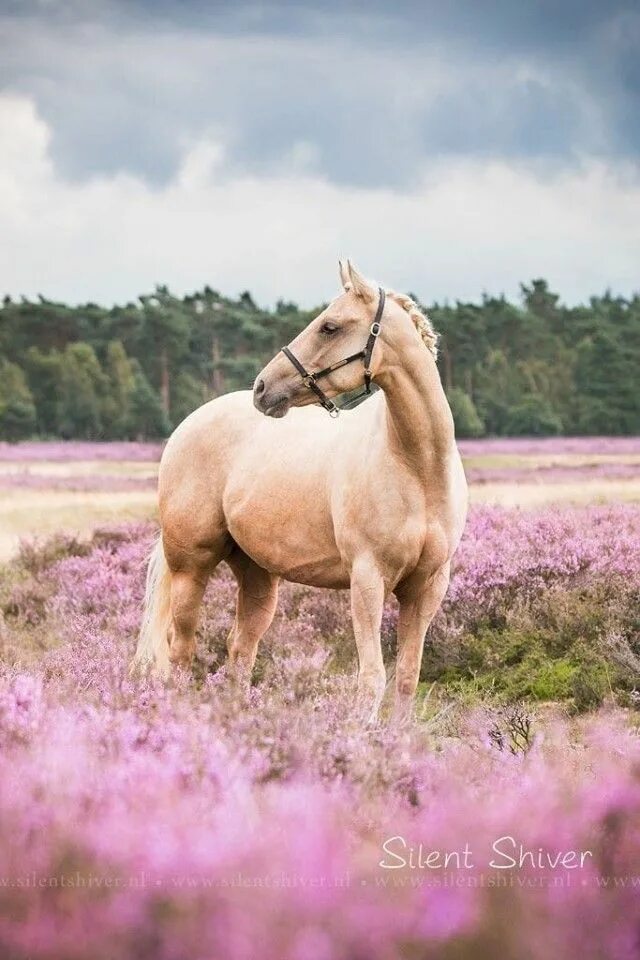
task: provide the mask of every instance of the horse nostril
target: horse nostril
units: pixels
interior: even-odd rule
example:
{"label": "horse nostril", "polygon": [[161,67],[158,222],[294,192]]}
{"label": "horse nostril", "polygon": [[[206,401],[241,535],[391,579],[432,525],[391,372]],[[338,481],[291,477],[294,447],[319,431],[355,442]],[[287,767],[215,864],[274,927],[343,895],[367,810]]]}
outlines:
{"label": "horse nostril", "polygon": [[256,397],[263,394],[265,390],[265,384],[263,379],[259,379],[256,383],[254,388]]}

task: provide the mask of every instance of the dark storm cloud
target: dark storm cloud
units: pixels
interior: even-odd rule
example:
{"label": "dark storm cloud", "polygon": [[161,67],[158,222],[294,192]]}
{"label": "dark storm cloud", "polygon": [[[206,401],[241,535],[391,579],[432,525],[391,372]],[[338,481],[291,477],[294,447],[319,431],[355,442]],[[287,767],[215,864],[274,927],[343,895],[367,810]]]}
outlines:
{"label": "dark storm cloud", "polygon": [[494,156],[569,165],[585,155],[626,157],[636,161],[640,145],[640,18],[636,4],[585,2],[441,2],[293,3],[172,2],[168,0],[92,3],[89,8],[78,0],[6,2],[0,3],[0,85],[32,96],[52,130],[54,159],[65,175],[76,178],[119,171],[133,172],[156,184],[172,176],[186,147],[205,134],[225,144],[227,171],[283,172],[305,155],[311,170],[336,182],[404,188],[411,185],[429,161],[442,156]]}
{"label": "dark storm cloud", "polygon": [[[526,47],[580,41],[621,13],[638,8],[636,2],[604,2],[600,0],[509,0],[450,0],[446,3],[434,0],[329,0],[303,3],[298,0],[251,2],[242,0],[96,0],[91,5],[92,14],[107,17],[113,22],[151,22],[193,27],[211,27],[229,32],[244,32],[258,27],[262,32],[295,33],[314,27],[332,32],[339,32],[357,19],[368,21],[373,31],[381,21],[397,34],[406,36],[417,29],[446,36],[480,39],[489,44],[516,44]],[[0,11],[23,16],[39,15],[49,21],[71,22],[87,18],[87,0],[1,0]]]}

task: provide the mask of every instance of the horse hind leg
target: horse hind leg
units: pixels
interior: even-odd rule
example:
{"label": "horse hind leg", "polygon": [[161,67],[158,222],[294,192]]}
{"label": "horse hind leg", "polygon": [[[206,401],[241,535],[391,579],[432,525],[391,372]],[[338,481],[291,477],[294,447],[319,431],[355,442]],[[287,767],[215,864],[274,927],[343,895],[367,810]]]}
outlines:
{"label": "horse hind leg", "polygon": [[190,667],[195,651],[195,634],[202,600],[206,587],[210,571],[205,569],[188,570],[171,573],[171,622],[168,657],[172,666],[186,668]]}
{"label": "horse hind leg", "polygon": [[198,556],[198,562],[185,562],[185,555],[167,547],[167,543],[160,537],[153,548],[148,567],[143,618],[133,667],[152,668],[160,675],[168,678],[172,665],[188,667],[192,659],[195,647],[195,632],[200,605],[209,575],[217,561],[214,556]]}
{"label": "horse hind leg", "polygon": [[228,661],[233,675],[239,680],[249,683],[260,640],[271,624],[276,610],[278,590],[278,577],[263,569],[237,547],[226,560],[238,581],[238,592],[235,623],[228,637]]}
{"label": "horse hind leg", "polygon": [[176,544],[166,536],[164,546],[170,578],[170,617],[166,640],[168,644],[168,663],[170,667],[189,668],[195,652],[195,635],[203,596],[210,576],[217,565],[230,550],[230,539],[225,533],[215,543],[205,546],[198,546],[188,549]]}

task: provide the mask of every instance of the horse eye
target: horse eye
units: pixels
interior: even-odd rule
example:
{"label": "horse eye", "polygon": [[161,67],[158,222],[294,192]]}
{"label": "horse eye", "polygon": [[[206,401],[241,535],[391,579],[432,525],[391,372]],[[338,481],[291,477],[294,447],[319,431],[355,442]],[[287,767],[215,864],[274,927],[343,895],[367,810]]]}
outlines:
{"label": "horse eye", "polygon": [[333,334],[338,330],[338,326],[330,322],[325,322],[321,328],[321,332],[325,334]]}

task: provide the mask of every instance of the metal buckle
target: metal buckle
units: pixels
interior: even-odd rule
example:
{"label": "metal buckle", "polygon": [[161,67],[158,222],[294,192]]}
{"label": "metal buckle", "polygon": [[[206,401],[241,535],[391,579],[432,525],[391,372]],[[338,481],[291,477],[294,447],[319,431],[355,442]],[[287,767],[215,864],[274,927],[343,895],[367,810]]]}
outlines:
{"label": "metal buckle", "polygon": [[[359,399],[371,393],[372,372],[369,366],[373,344],[368,341],[364,349],[357,353],[338,361],[315,374],[307,372],[303,366],[291,352],[290,347],[283,347],[282,351],[301,375],[302,383],[316,394],[320,404],[329,414],[333,418],[338,418],[342,409],[350,409]],[[364,372],[365,378],[364,391],[353,398],[341,408],[331,401],[321,389],[318,384],[319,379],[361,357],[365,366]],[[381,287],[379,293],[379,303],[376,318],[370,326],[370,336],[375,339],[381,334],[381,321],[385,303],[385,294]]]}
{"label": "metal buckle", "polygon": [[349,363],[349,358],[345,358],[339,361],[338,361],[330,366],[327,370],[330,373],[336,370],[341,368]]}

